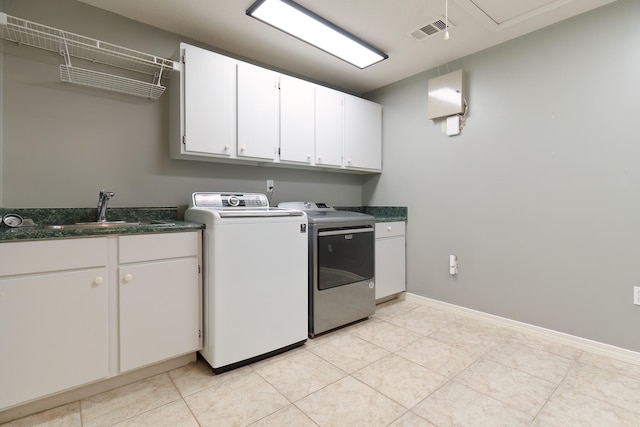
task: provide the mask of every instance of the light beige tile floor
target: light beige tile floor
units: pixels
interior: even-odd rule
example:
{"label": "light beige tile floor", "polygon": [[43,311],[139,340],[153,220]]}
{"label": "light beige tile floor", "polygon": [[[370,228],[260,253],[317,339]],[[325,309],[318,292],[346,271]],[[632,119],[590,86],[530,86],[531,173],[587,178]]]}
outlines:
{"label": "light beige tile floor", "polygon": [[525,334],[449,313],[408,301],[395,300],[379,306],[375,315],[370,319],[310,340],[304,346],[266,360],[216,376],[202,361],[60,407],[8,423],[12,426],[278,426],[510,426],[640,426],[640,367]]}

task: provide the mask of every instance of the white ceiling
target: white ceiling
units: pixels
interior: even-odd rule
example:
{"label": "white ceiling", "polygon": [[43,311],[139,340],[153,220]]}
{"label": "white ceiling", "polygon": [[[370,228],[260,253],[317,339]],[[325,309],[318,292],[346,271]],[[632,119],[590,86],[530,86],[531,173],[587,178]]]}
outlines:
{"label": "white ceiling", "polygon": [[193,39],[234,55],[319,82],[355,93],[363,93],[460,58],[609,3],[616,0],[449,0],[448,11],[450,40],[444,41],[442,32],[419,41],[409,36],[410,32],[445,16],[445,0],[297,0],[296,2],[329,20],[387,53],[389,59],[362,70],[276,30],[246,15],[245,11],[255,0],[79,0],[84,3]]}

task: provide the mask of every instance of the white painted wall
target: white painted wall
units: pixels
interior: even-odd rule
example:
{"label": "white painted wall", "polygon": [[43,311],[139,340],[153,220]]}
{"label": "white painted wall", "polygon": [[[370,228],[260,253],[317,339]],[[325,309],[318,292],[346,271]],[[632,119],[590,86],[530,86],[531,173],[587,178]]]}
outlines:
{"label": "white painted wall", "polygon": [[[169,159],[169,91],[156,101],[65,84],[59,81],[59,64],[63,63],[62,57],[51,52],[4,42],[2,77],[4,114],[2,134],[4,141],[0,187],[4,207],[95,207],[99,190],[105,188],[117,194],[109,206],[186,206],[193,191],[216,191],[265,192],[267,178],[276,181],[272,204],[287,200],[317,200],[340,206],[361,205],[362,176],[348,174],[177,160]],[[180,36],[132,21],[73,0],[4,0],[3,11],[10,15],[163,57],[172,57],[181,41],[191,42]]]}
{"label": "white painted wall", "polygon": [[[444,136],[440,123],[426,119],[428,79],[447,71],[446,67],[426,72],[368,94],[372,99],[383,104],[383,175],[367,180],[362,194],[366,205],[408,205],[407,258],[409,292],[640,352],[640,306],[632,305],[632,287],[640,285],[640,134],[638,126],[640,87],[640,1],[620,0],[610,5],[449,64],[448,70],[466,70],[470,110],[467,125],[459,137]],[[448,276],[448,254],[458,254],[459,276]]]}

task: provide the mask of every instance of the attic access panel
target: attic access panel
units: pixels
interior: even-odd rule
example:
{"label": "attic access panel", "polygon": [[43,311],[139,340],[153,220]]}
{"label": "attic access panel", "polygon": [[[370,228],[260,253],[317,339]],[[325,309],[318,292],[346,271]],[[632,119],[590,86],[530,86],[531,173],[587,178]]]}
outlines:
{"label": "attic access panel", "polygon": [[493,31],[520,23],[562,7],[575,0],[540,0],[512,1],[506,2],[503,0],[456,0],[456,3],[487,28]]}
{"label": "attic access panel", "polygon": [[554,3],[559,3],[555,0],[528,0],[524,2],[511,1],[507,2],[494,0],[475,0],[472,2],[487,15],[491,17],[496,23],[500,24],[520,16],[526,15],[543,8],[548,7]]}

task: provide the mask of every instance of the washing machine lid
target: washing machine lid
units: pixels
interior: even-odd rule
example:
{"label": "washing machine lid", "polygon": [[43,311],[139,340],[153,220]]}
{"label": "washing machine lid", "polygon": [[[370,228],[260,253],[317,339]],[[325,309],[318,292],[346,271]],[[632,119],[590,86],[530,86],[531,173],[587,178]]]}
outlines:
{"label": "washing machine lid", "polygon": [[192,194],[189,210],[194,209],[199,209],[215,211],[221,218],[242,217],[258,217],[293,216],[304,216],[304,211],[282,207],[270,207],[268,199],[264,194],[258,193],[211,192],[196,192]]}
{"label": "washing machine lid", "polygon": [[309,223],[354,223],[373,222],[376,220],[373,216],[357,212],[337,210],[331,206],[323,202],[293,201],[288,202],[280,202],[277,207],[284,208],[295,209],[303,211],[307,214]]}

